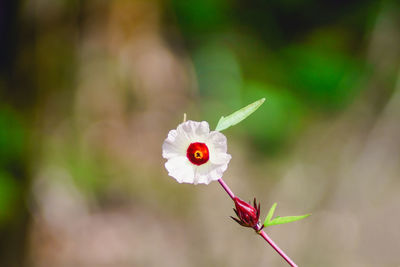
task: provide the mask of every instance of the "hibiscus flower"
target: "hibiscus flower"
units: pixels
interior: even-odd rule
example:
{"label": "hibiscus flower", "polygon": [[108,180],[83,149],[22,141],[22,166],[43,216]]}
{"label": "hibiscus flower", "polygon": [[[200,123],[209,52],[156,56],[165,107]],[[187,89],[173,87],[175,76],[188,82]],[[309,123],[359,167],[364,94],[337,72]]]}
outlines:
{"label": "hibiscus flower", "polygon": [[204,121],[198,122],[189,120],[178,125],[177,129],[170,131],[162,146],[162,155],[167,160],[165,166],[171,176],[180,183],[208,184],[212,181],[220,179],[227,167],[231,157],[227,152],[227,141],[225,136],[221,133],[217,131],[210,131],[208,123]]}

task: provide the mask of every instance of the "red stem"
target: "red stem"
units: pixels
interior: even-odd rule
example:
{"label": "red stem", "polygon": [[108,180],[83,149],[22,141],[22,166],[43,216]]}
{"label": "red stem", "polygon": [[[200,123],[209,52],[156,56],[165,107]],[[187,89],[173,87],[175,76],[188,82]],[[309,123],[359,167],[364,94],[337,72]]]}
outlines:
{"label": "red stem", "polygon": [[233,200],[235,196],[231,189],[229,187],[222,179],[221,177],[218,181],[220,183],[223,188],[228,194],[231,198]]}
{"label": "red stem", "polygon": [[281,250],[275,243],[264,231],[265,230],[261,230],[259,233],[276,251],[277,253],[281,255],[281,257],[285,259],[285,260],[289,265],[293,267],[297,267],[297,265]]}
{"label": "red stem", "polygon": [[[297,267],[297,265],[282,251],[268,235],[262,230],[257,233],[262,236],[275,250],[289,265],[293,267]],[[223,188],[231,198],[233,200],[235,197],[234,193],[232,191],[226,183],[220,178],[218,181],[221,185]]]}

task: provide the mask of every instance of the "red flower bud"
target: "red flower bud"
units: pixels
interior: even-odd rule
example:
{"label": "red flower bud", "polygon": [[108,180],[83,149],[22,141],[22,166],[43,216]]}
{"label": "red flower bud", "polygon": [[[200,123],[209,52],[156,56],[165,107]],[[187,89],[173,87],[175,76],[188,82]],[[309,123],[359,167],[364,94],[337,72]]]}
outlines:
{"label": "red flower bud", "polygon": [[241,225],[241,226],[254,228],[253,229],[257,232],[258,232],[264,227],[260,225],[259,219],[260,213],[260,205],[259,203],[257,207],[256,199],[254,197],[254,204],[252,207],[250,204],[243,201],[237,197],[234,197],[233,201],[234,199],[236,209],[233,209],[237,215],[238,219],[231,216],[231,218]]}

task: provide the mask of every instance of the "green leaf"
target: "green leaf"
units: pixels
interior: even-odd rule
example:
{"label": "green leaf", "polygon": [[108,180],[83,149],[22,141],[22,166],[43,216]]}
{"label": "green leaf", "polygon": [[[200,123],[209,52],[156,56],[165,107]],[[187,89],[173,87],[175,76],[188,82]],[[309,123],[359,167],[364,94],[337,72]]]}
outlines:
{"label": "green leaf", "polygon": [[217,131],[221,131],[226,129],[232,126],[237,124],[246,118],[254,112],[264,103],[265,99],[266,98],[263,98],[237,111],[226,117],[221,117],[217,125],[216,130]]}
{"label": "green leaf", "polygon": [[305,218],[311,215],[312,214],[308,214],[296,216],[277,217],[273,219],[272,218],[276,208],[277,204],[278,203],[274,203],[271,207],[265,219],[264,223],[264,227],[268,227],[269,226],[283,224],[300,220]]}
{"label": "green leaf", "polygon": [[266,225],[264,226],[267,226],[283,224],[300,220],[305,218],[311,215],[312,214],[304,214],[306,215],[295,216],[277,217],[275,218]]}
{"label": "green leaf", "polygon": [[264,226],[266,227],[269,226],[269,222],[270,223],[276,208],[277,204],[278,203],[274,203],[271,207],[268,213],[264,222]]}

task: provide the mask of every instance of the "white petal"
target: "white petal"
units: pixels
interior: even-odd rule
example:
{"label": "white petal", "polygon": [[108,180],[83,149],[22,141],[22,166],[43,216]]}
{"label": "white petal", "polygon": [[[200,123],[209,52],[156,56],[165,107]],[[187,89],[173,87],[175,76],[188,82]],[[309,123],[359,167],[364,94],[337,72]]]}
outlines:
{"label": "white petal", "polygon": [[209,134],[207,142],[208,143],[212,144],[213,148],[220,152],[226,153],[227,151],[227,140],[225,136],[221,133],[216,131],[213,131]]}
{"label": "white petal", "polygon": [[197,136],[197,137],[201,137],[206,136],[210,133],[209,124],[205,121],[203,121],[198,124],[197,125],[196,130],[195,128],[195,132]]}
{"label": "white petal", "polygon": [[208,163],[203,165],[199,166],[195,169],[195,178],[194,180],[201,184],[208,184],[213,181],[215,181],[223,177],[223,173],[227,168],[227,164],[220,165],[210,164],[212,163]]}
{"label": "white petal", "polygon": [[177,130],[171,130],[169,133],[162,146],[162,156],[167,159],[174,157],[186,155],[186,150],[189,144],[187,140],[182,136],[178,134]]}
{"label": "white petal", "polygon": [[190,143],[197,142],[203,142],[206,140],[209,133],[209,127],[208,123],[204,121],[202,122],[198,122],[189,120],[181,124],[177,127],[178,134],[184,136]]}
{"label": "white petal", "polygon": [[226,153],[227,149],[227,140],[225,136],[221,133],[220,132],[212,131],[209,136],[207,142],[207,146],[209,147],[210,155],[210,159],[211,163],[220,165],[223,164],[228,164],[232,156]]}
{"label": "white petal", "polygon": [[228,164],[231,159],[231,155],[226,153],[210,153],[210,159],[209,159],[211,163],[218,165]]}
{"label": "white petal", "polygon": [[165,164],[165,166],[169,173],[169,175],[176,179],[179,183],[193,183],[194,181],[194,165],[191,164],[186,157],[180,156],[182,157],[175,157],[168,160]]}
{"label": "white petal", "polygon": [[203,164],[205,165],[198,166],[195,170],[195,180],[197,183],[204,184],[208,184],[213,180],[210,174],[212,170],[212,168],[211,164]]}

